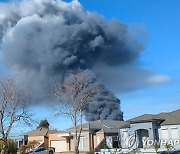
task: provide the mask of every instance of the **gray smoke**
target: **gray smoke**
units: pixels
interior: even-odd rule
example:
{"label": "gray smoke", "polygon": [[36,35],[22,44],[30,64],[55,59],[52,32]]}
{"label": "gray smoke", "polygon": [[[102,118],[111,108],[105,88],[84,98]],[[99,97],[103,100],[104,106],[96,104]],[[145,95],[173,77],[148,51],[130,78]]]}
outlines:
{"label": "gray smoke", "polygon": [[[62,1],[48,0],[25,0],[23,1],[0,4],[0,37],[2,45],[3,55],[3,59],[6,66],[11,69],[14,73],[18,74],[21,79],[28,81],[32,86],[32,90],[35,96],[44,99],[48,92],[47,90],[53,82],[63,77],[70,71],[76,69],[89,69],[93,71],[98,75],[98,79],[101,80],[106,83],[104,76],[107,75],[102,73],[98,74],[99,67],[102,66],[101,73],[104,68],[109,69],[104,72],[110,72],[115,67],[117,68],[134,62],[138,57],[143,48],[128,29],[126,25],[114,19],[107,21],[97,14],[84,10],[78,1],[72,1],[70,4]],[[87,110],[86,116],[88,120],[105,119],[122,119],[122,113],[119,106],[121,102],[112,93],[107,90],[105,90]],[[117,79],[119,76],[112,76],[111,80]],[[108,85],[109,78],[107,82]]]}
{"label": "gray smoke", "polygon": [[96,96],[92,103],[88,104],[87,109],[86,107],[85,117],[86,115],[86,120],[90,121],[94,121],[100,119],[119,120],[123,120],[123,113],[120,109],[120,100],[114,96],[115,95],[104,87],[104,90]]}

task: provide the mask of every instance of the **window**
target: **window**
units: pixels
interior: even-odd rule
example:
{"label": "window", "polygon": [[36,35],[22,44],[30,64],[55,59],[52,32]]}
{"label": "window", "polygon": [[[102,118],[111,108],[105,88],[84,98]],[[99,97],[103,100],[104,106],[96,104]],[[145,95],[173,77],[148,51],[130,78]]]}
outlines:
{"label": "window", "polygon": [[168,129],[161,129],[162,137],[163,140],[168,140],[169,138]]}
{"label": "window", "polygon": [[173,140],[179,139],[178,132],[177,128],[171,128],[171,136]]}
{"label": "window", "polygon": [[108,147],[109,148],[113,148],[113,141],[112,136],[106,136],[106,143]]}
{"label": "window", "polygon": [[119,141],[117,140],[119,140],[117,136],[113,136],[113,148],[119,148]]}
{"label": "window", "polygon": [[119,140],[118,136],[106,136],[106,143],[109,149],[110,148],[119,148]]}

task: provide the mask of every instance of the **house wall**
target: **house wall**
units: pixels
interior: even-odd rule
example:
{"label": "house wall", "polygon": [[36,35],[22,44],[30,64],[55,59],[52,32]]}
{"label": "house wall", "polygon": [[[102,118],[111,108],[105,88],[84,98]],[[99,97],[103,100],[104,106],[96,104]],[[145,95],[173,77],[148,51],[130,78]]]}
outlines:
{"label": "house wall", "polygon": [[97,143],[98,139],[100,143],[104,138],[105,137],[104,133],[95,133],[97,134],[93,134],[93,148],[95,149],[97,146],[98,145]]}
{"label": "house wall", "polygon": [[[89,132],[90,131],[85,131],[87,132],[83,132],[82,131],[81,136],[84,137],[84,148],[82,149],[78,149],[81,151],[90,151],[91,149],[91,136]],[[74,151],[74,144],[75,140],[74,139],[74,135],[73,138],[70,139],[70,140],[71,145],[70,143],[71,151]]]}
{"label": "house wall", "polygon": [[23,143],[23,145],[27,145],[28,140],[28,136],[26,135],[21,135],[23,136],[19,136],[9,137],[14,140],[16,144],[16,147],[19,148]]}
{"label": "house wall", "polygon": [[[159,135],[159,139],[162,141],[168,140],[167,141],[168,143],[170,140],[174,142],[176,142],[175,146],[173,146],[177,149],[180,149],[180,129],[180,125],[162,125],[164,126],[160,126],[159,130],[158,128]],[[166,133],[167,138],[164,138],[162,133],[163,131],[167,133],[167,135]],[[161,148],[165,148],[166,147],[162,145]],[[179,143],[177,143],[178,141]]]}
{"label": "house wall", "polygon": [[28,141],[34,141],[35,140],[41,142],[39,143],[44,143],[44,136],[35,136],[29,137],[28,135]]}
{"label": "house wall", "polygon": [[129,145],[128,140],[129,140],[131,136],[135,136],[136,131],[142,132],[141,135],[137,134],[140,140],[139,143],[140,147],[143,146],[143,141],[142,143],[143,137],[143,132],[140,130],[147,130],[148,132],[148,136],[149,134],[148,140],[153,140],[153,141],[157,139],[158,137],[156,136],[156,132],[158,132],[158,126],[157,122],[145,122],[143,123],[136,123],[130,124],[130,128],[126,128],[120,129],[119,133],[120,139],[121,144],[122,148],[128,148]]}
{"label": "house wall", "polygon": [[153,127],[157,126],[152,122],[148,122],[144,123],[138,123],[130,124],[130,126],[131,130],[130,135],[134,135],[136,130],[143,129],[144,129],[148,130],[149,134],[149,139],[154,140],[154,131],[152,130],[156,129]]}
{"label": "house wall", "polygon": [[[154,122],[150,122],[152,123],[138,123],[132,124],[131,123],[130,128],[126,128],[120,129],[119,133],[120,141],[122,148],[128,148],[128,140],[127,138],[134,134],[136,130],[141,129],[147,129],[149,132],[149,140],[158,141],[159,141],[161,150],[162,149],[166,149],[165,144],[166,143],[162,144],[161,142],[165,142],[170,143],[168,142],[172,143],[175,149],[180,149],[180,125],[169,125],[159,126],[158,123]],[[151,146],[148,147],[151,148]]]}
{"label": "house wall", "polygon": [[119,138],[121,146],[123,149],[127,149],[128,148],[127,139],[131,134],[131,132],[130,128],[123,128],[119,130]]}
{"label": "house wall", "polygon": [[84,140],[85,144],[84,145],[84,149],[80,150],[83,151],[90,151],[90,140],[89,131],[87,132],[82,133],[82,136],[84,136]]}
{"label": "house wall", "polygon": [[71,151],[74,151],[74,139],[72,138],[70,138],[70,147]]}
{"label": "house wall", "polygon": [[[96,148],[97,144],[97,138],[99,138],[99,142],[101,142],[107,134],[107,136],[117,136],[117,132],[116,134],[110,134],[98,133],[94,134],[88,130],[89,131],[84,131],[81,133],[81,137],[83,137],[83,149],[78,149],[81,151],[92,151],[90,150]],[[71,138],[59,137],[58,134],[50,134],[49,137],[49,145],[51,148],[51,141],[53,141],[66,140],[69,152],[70,151],[74,151],[74,142],[75,144],[74,136],[70,137]]]}

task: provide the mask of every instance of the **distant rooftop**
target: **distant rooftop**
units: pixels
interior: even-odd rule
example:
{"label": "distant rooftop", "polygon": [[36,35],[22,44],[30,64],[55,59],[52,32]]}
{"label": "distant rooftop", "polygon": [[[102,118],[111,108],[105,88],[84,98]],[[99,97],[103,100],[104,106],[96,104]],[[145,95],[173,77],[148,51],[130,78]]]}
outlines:
{"label": "distant rooftop", "polygon": [[38,128],[29,132],[28,132],[24,134],[21,135],[28,135],[29,137],[36,136],[48,136],[49,134],[53,134],[57,132],[56,130],[51,130],[47,128],[39,127],[41,128]]}

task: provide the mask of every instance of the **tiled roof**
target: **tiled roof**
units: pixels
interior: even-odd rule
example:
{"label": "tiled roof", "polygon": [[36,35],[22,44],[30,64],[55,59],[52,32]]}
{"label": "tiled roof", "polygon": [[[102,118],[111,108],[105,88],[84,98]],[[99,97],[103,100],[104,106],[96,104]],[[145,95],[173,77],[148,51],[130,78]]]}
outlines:
{"label": "tiled roof", "polygon": [[180,124],[180,109],[172,112],[170,112],[157,114],[158,117],[165,119],[166,120],[162,122],[161,125],[167,125]]}
{"label": "tiled roof", "polygon": [[131,119],[127,121],[131,123],[144,122],[159,121],[163,121],[164,119],[165,118],[161,118],[155,115],[149,114],[146,114],[139,116]]}
{"label": "tiled roof", "polygon": [[[96,121],[83,124],[82,125],[83,131],[89,130],[90,131],[98,132],[101,133],[99,132],[110,133],[118,133],[120,127],[126,123],[124,121],[112,120],[98,120]],[[69,131],[70,132],[74,130],[74,128],[70,128],[70,129],[65,130],[65,132]]]}
{"label": "tiled roof", "polygon": [[157,114],[145,114],[134,118],[127,121],[127,122],[132,123],[146,122],[153,121],[157,121],[161,122],[160,125],[171,125],[180,124],[180,109],[170,112],[164,112]]}
{"label": "tiled roof", "polygon": [[28,132],[22,135],[28,135],[29,137],[36,136],[48,136],[49,134],[53,134],[57,132],[56,130],[51,130],[47,128],[39,127],[41,128],[38,128],[29,132]]}

